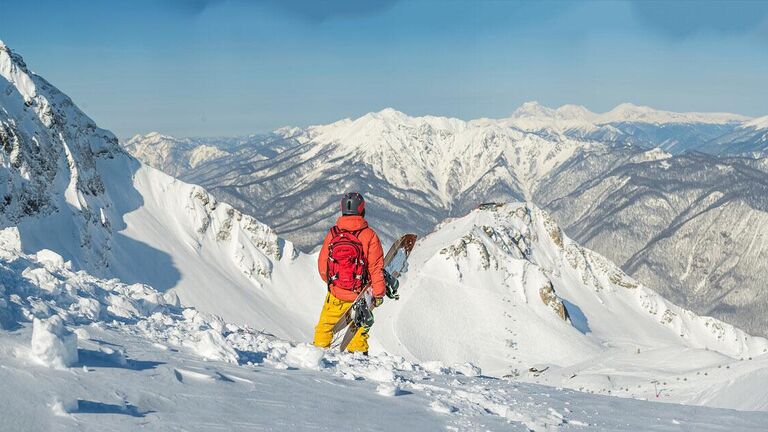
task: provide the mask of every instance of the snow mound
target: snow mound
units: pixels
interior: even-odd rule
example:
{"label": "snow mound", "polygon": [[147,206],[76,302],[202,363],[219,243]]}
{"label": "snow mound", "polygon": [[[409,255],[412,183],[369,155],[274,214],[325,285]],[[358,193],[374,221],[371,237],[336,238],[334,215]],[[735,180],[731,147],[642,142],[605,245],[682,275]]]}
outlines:
{"label": "snow mound", "polygon": [[201,332],[198,336],[198,340],[191,343],[191,345],[198,355],[206,359],[211,360],[223,361],[236,364],[238,361],[238,356],[236,352],[226,341],[219,331],[213,329],[209,329]]}
{"label": "snow mound", "polygon": [[74,365],[78,362],[77,339],[77,335],[67,330],[62,319],[57,314],[47,319],[34,319],[31,343],[31,353],[32,357],[44,365],[50,367],[63,369]]}
{"label": "snow mound", "polygon": [[322,367],[324,355],[324,350],[309,344],[300,344],[289,349],[285,357],[285,363],[291,367],[300,368],[312,369],[316,370]]}

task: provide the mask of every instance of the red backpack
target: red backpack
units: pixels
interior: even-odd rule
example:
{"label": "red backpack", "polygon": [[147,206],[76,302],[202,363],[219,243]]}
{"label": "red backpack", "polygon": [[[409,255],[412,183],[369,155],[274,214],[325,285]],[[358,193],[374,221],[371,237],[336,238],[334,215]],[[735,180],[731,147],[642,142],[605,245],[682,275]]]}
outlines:
{"label": "red backpack", "polygon": [[335,226],[331,230],[332,238],[329,243],[329,249],[326,274],[329,290],[331,284],[339,288],[359,293],[368,282],[367,260],[364,254],[362,243],[358,237],[363,230],[352,231],[344,231]]}

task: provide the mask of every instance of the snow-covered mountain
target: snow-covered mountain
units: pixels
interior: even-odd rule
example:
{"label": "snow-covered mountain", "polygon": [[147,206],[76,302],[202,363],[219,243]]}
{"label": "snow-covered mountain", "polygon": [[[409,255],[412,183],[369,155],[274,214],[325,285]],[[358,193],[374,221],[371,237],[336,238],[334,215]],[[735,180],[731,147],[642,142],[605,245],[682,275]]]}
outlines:
{"label": "snow-covered mountain", "polygon": [[[663,378],[675,400],[693,404],[701,394],[701,384],[686,383],[682,377],[693,377],[704,364],[715,365],[731,358],[768,357],[768,340],[749,336],[741,330],[712,318],[700,316],[674,305],[627,275],[610,261],[570,240],[547,213],[529,204],[514,203],[503,205],[489,205],[466,216],[444,224],[418,244],[409,261],[410,269],[403,284],[401,304],[383,310],[376,316],[381,327],[374,335],[385,349],[413,359],[439,359],[450,364],[472,360],[490,374],[520,376],[559,386],[636,396],[651,392],[654,380]],[[659,365],[657,370],[627,369],[625,362],[635,365]],[[706,387],[717,387],[717,380],[706,379]],[[674,372],[666,370],[664,365],[674,365]]]}
{"label": "snow-covered mountain", "polygon": [[406,229],[426,234],[445,216],[463,214],[483,200],[509,201],[530,198],[538,180],[582,148],[601,147],[605,144],[571,138],[559,133],[546,135],[479,121],[467,122],[456,119],[436,117],[410,117],[391,108],[353,120],[344,120],[328,125],[275,132],[266,147],[283,146],[274,157],[265,158],[260,146],[250,146],[181,174],[181,178],[202,185],[219,197],[247,213],[254,214],[305,249],[315,247],[336,216],[336,198],[345,191],[358,190],[369,197],[369,215],[387,239],[392,239]]}
{"label": "snow-covered mountain", "polygon": [[[301,253],[259,221],[214,198],[201,187],[181,182],[128,156],[109,132],[99,129],[70,99],[28,69],[19,56],[0,44],[0,126],[3,136],[0,171],[5,180],[0,246],[0,377],[8,391],[0,393],[0,413],[9,429],[98,429],[104,426],[93,414],[112,414],[119,429],[153,426],[159,429],[221,428],[308,428],[331,424],[354,428],[348,409],[376,411],[370,418],[384,429],[446,427],[462,430],[520,428],[537,431],[570,426],[613,429],[631,426],[665,429],[672,423],[697,424],[705,418],[715,431],[737,425],[759,428],[766,414],[662,406],[636,401],[610,401],[586,393],[610,394],[747,410],[768,410],[766,375],[768,340],[677,307],[629,277],[608,260],[572,242],[546,213],[531,204],[488,205],[454,220],[447,221],[418,243],[401,288],[402,301],[385,303],[377,312],[372,358],[317,349],[306,344],[326,289],[316,276],[315,256]],[[350,122],[275,138],[272,177],[287,176],[299,193],[320,197],[306,182],[328,187],[328,180],[280,170],[280,158],[307,154],[311,139],[323,143],[303,163],[310,166],[341,158],[346,167],[371,166],[372,175],[403,171],[403,175],[389,180],[389,196],[427,198],[418,188],[432,181],[434,197],[448,201],[478,184],[503,197],[513,193],[496,186],[516,184],[525,192],[569,158],[592,148],[607,152],[607,146],[565,138],[556,140],[508,128],[488,129],[455,120],[424,118],[402,128],[398,112],[383,112],[371,124]],[[393,157],[413,147],[406,138],[423,127],[442,153]],[[432,168],[434,173],[409,173],[416,161]],[[643,412],[657,421],[630,419],[624,412]],[[507,379],[488,379],[472,361]],[[469,143],[486,145],[492,154],[460,146]],[[347,408],[317,414],[326,402]],[[455,164],[467,158],[480,166]]]}
{"label": "snow-covered mountain", "polygon": [[[533,198],[541,180],[575,154],[581,152],[604,152],[604,148],[660,148],[675,154],[689,150],[726,149],[707,144],[756,123],[745,116],[723,113],[676,113],[623,103],[607,113],[598,114],[578,105],[566,105],[554,110],[531,101],[523,105],[508,118],[465,121],[435,116],[411,117],[390,108],[330,124],[304,128],[285,128],[252,140],[250,144],[228,149],[228,154],[208,160],[199,158],[194,149],[208,150],[211,140],[184,139],[185,145],[176,145],[177,154],[169,155],[168,144],[173,138],[158,139],[158,134],[132,138],[126,145],[129,151],[140,160],[204,187],[246,213],[257,214],[268,224],[303,248],[310,249],[318,244],[335,211],[327,192],[341,193],[348,189],[357,189],[372,196],[372,217],[390,240],[405,228],[424,234],[445,217],[463,214],[483,200],[503,201]],[[190,160],[200,161],[192,168]],[[405,214],[409,221],[403,226]]]}
{"label": "snow-covered mountain", "polygon": [[211,161],[229,154],[225,148],[219,143],[208,144],[195,140],[172,137],[154,132],[144,135],[137,135],[127,141],[124,146],[127,151],[141,161],[172,176],[177,177],[182,173],[194,168],[204,162]]}
{"label": "snow-covered mountain", "polygon": [[123,143],[124,148],[132,155],[144,163],[173,176],[178,177],[197,167],[202,164],[224,157],[243,149],[249,152],[254,157],[265,159],[273,157],[283,150],[285,146],[293,145],[291,141],[284,138],[296,132],[289,128],[285,128],[266,135],[252,135],[240,137],[214,137],[192,138],[178,138],[154,132],[144,135],[136,135]]}
{"label": "snow-covered mountain", "polygon": [[654,109],[650,107],[624,103],[605,113],[595,113],[583,106],[569,104],[553,109],[542,105],[537,102],[527,102],[522,105],[507,119],[502,120],[507,124],[528,130],[553,129],[565,130],[570,129],[576,129],[580,126],[584,129],[604,125],[632,123],[641,123],[657,125],[678,124],[732,124],[750,121],[749,117],[736,114],[724,113],[681,113]]}
{"label": "snow-covered mountain", "polygon": [[709,147],[704,144],[727,135],[751,120],[747,116],[725,113],[680,113],[660,110],[628,103],[621,104],[609,111],[601,114],[593,113],[583,106],[573,105],[565,105],[555,109],[545,107],[535,102],[525,103],[507,119],[501,120],[502,124],[528,131],[540,132],[557,131],[572,137],[607,142],[629,143],[648,148],[660,148],[673,153],[680,153],[690,150],[706,151],[711,150],[721,154],[726,153],[729,149]]}
{"label": "snow-covered mountain", "polygon": [[[230,155],[181,174],[184,179],[202,185],[244,212],[255,214],[307,251],[317,246],[337,215],[335,199],[344,190],[359,190],[369,196],[369,217],[387,240],[409,230],[424,235],[445,217],[463,215],[483,201],[531,200],[551,210],[575,239],[611,258],[638,279],[698,313],[710,314],[759,334],[768,335],[768,299],[762,293],[763,251],[754,247],[752,222],[766,218],[765,208],[753,201],[760,200],[762,178],[753,161],[735,158],[726,159],[686,153],[669,160],[684,142],[699,143],[726,132],[760,127],[761,121],[728,114],[673,113],[625,104],[603,114],[595,114],[582,107],[569,105],[554,109],[527,102],[508,119],[464,121],[437,117],[410,117],[391,108],[356,119],[302,129],[287,129],[273,134],[269,145],[245,147]],[[716,202],[718,218],[709,220],[715,211],[694,211],[705,193],[723,192]],[[715,245],[723,239],[722,233],[730,233],[727,244],[678,252],[679,244]],[[282,142],[278,155],[266,158],[260,148],[268,148]],[[645,145],[665,143],[670,152],[662,149],[644,150]],[[675,232],[687,240],[681,244],[668,235]],[[614,248],[616,241],[628,244],[625,248]],[[637,182],[642,192],[630,192]],[[745,258],[733,262],[741,250]],[[685,230],[677,224],[686,219]]]}
{"label": "snow-covered mountain", "polygon": [[[714,316],[758,334],[768,335],[768,294],[764,287],[764,275],[767,270],[768,248],[763,240],[768,234],[768,174],[759,161],[746,159],[721,159],[698,153],[677,156],[663,155],[650,156],[644,160],[633,158],[614,165],[597,166],[593,163],[572,163],[548,181],[537,197],[563,224],[565,230],[581,243],[607,256],[629,273],[668,298],[699,313]],[[575,188],[572,178],[589,178]]]}
{"label": "snow-covered mountain", "polygon": [[713,154],[723,154],[747,156],[755,157],[768,156],[768,116],[764,116],[743,123],[737,128],[730,133],[720,137],[708,143],[703,150]]}
{"label": "snow-covered mountain", "polygon": [[112,134],[99,128],[63,94],[39,76],[29,71],[21,58],[2,44],[0,52],[0,129],[3,199],[0,228],[18,230],[22,251],[32,253],[45,249],[53,251],[74,267],[99,277],[116,277],[125,282],[148,284],[161,291],[173,290],[183,302],[221,315],[230,321],[268,327],[278,335],[307,337],[308,323],[291,311],[310,303],[316,290],[304,271],[308,257],[299,255],[291,243],[279,238],[269,227],[223,203],[218,202],[202,188],[181,182],[153,168],[143,165],[124,152]]}

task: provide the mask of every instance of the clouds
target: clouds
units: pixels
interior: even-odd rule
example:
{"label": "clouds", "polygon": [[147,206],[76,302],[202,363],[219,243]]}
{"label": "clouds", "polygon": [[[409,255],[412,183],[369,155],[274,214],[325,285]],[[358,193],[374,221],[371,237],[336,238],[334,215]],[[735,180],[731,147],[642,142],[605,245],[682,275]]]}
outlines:
{"label": "clouds", "polygon": [[690,0],[665,1],[653,0],[632,0],[631,5],[633,13],[640,22],[663,36],[675,39],[680,39],[702,34],[740,34],[749,33],[759,28],[764,28],[768,26],[768,2],[749,0],[735,0],[731,1],[713,0],[698,1]]}

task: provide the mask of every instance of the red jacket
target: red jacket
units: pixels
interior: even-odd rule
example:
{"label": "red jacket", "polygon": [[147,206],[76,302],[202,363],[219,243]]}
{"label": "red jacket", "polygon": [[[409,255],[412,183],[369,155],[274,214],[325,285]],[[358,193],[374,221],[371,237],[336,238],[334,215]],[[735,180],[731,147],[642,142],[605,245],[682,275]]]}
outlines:
{"label": "red jacket", "polygon": [[[362,244],[365,257],[368,263],[368,270],[370,281],[374,297],[384,297],[386,289],[383,272],[383,262],[384,258],[381,242],[374,230],[369,227],[367,221],[361,216],[347,215],[341,217],[337,220],[336,225],[339,229],[349,231],[362,230],[358,237]],[[318,270],[322,279],[327,283],[327,274],[328,246],[333,236],[329,230],[324,240],[318,259]],[[356,293],[350,290],[338,288],[331,284],[330,289],[332,295],[337,298],[344,301],[353,301],[358,297]]]}

